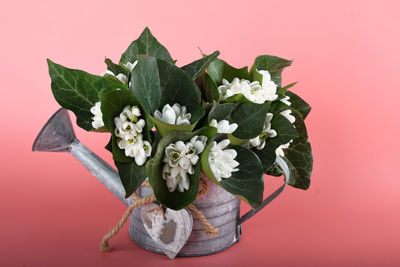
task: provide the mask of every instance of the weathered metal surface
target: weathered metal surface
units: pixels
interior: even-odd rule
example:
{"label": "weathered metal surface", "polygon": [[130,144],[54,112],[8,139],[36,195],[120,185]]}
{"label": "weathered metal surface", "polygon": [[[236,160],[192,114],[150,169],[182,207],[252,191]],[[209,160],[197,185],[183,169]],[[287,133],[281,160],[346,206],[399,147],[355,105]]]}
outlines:
{"label": "weathered metal surface", "polygon": [[[208,184],[208,190],[206,194],[193,203],[205,216],[212,225],[219,228],[219,232],[215,237],[210,237],[205,234],[203,226],[197,218],[193,217],[193,229],[189,238],[177,256],[198,256],[216,253],[225,249],[236,243],[239,239],[241,224],[255,214],[269,203],[281,193],[287,184],[287,180],[290,175],[288,166],[282,159],[278,158],[276,162],[284,172],[285,178],[285,184],[265,199],[260,208],[256,210],[251,210],[239,219],[240,209],[240,200],[219,186],[218,186],[203,176],[202,178],[206,180]],[[35,141],[32,148],[33,151],[61,152],[69,152],[80,162],[112,193],[125,205],[128,206],[133,203],[131,198],[125,199],[125,192],[117,171],[110,166],[76,139],[68,113],[65,109],[59,109],[48,121],[40,132]],[[129,234],[136,243],[145,248],[152,251],[164,254],[164,253],[148,234],[143,225],[140,214],[140,209],[135,209],[130,218]],[[139,195],[147,195],[152,193],[151,189],[147,188],[142,188]]]}
{"label": "weathered metal surface", "polygon": [[[206,181],[208,185],[208,189],[205,195],[199,198],[193,203],[206,217],[213,227],[219,227],[219,232],[215,237],[210,237],[205,234],[204,227],[200,221],[193,215],[193,229],[187,242],[180,251],[177,256],[198,256],[212,254],[224,250],[233,244],[238,240],[237,233],[237,224],[239,219],[240,205],[240,200],[202,175],[202,179]],[[142,222],[140,209],[135,209],[131,216],[129,232],[130,236],[136,243],[145,248],[154,252],[163,253],[162,249],[153,240],[147,233]],[[147,189],[145,193],[139,194],[142,197],[152,193]]]}

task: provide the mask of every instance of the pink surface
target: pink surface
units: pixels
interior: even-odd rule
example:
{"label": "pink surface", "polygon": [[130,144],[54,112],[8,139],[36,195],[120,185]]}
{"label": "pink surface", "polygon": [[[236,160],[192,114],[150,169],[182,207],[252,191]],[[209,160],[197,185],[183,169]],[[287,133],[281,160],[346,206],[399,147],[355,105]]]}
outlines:
{"label": "pink surface", "polygon": [[[0,237],[0,266],[148,266],[188,266],[262,266],[400,266],[400,231],[398,154],[400,133],[398,103],[400,98],[399,67],[400,5],[398,1],[185,1],[96,1],[8,1],[2,4],[0,19],[1,43],[1,124]],[[58,106],[52,96],[45,58],[49,58],[66,66],[84,69],[92,73],[100,73],[105,69],[104,56],[117,60],[132,39],[136,39],[146,25],[169,50],[181,66],[199,57],[197,45],[207,53],[220,49],[222,58],[236,66],[249,65],[258,54],[271,54],[295,60],[292,66],[284,72],[284,83],[299,81],[294,90],[314,107],[307,121],[315,159],[315,166],[310,190],[306,192],[290,188],[278,199],[245,225],[241,241],[227,251],[207,257],[178,259],[170,262],[166,257],[143,250],[129,240],[126,227],[112,242],[113,253],[100,253],[98,247],[103,234],[117,222],[125,208],[70,155],[61,153],[31,153],[31,144],[42,126]],[[76,129],[81,141],[107,160],[112,158],[103,148],[107,140],[107,135],[89,133]],[[266,184],[269,192],[278,186],[278,180],[271,177]]]}

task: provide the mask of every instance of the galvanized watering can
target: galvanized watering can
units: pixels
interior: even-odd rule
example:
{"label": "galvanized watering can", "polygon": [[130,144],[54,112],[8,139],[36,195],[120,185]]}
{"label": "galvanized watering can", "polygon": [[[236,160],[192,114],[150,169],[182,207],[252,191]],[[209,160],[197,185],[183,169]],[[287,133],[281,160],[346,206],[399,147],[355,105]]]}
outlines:
{"label": "galvanized watering can", "polygon": [[[246,221],[267,205],[283,191],[287,183],[287,180],[290,174],[288,166],[281,158],[277,157],[276,162],[283,171],[285,178],[285,183],[265,199],[262,204],[258,209],[249,211],[240,218],[240,200],[222,188],[207,179],[208,187],[207,193],[203,197],[199,198],[193,203],[205,216],[212,225],[219,228],[219,234],[211,238],[204,233],[204,228],[197,218],[193,217],[193,227],[190,237],[177,255],[187,257],[207,255],[222,251],[239,241],[242,225]],[[77,140],[68,114],[67,110],[63,109],[59,109],[49,120],[42,129],[34,142],[32,149],[34,151],[61,152],[69,152],[91,172],[106,188],[126,206],[131,205],[133,201],[131,198],[125,199],[125,192],[117,171],[100,158]],[[129,234],[133,241],[145,249],[159,253],[165,254],[145,230],[140,213],[140,209],[135,209],[130,218]],[[152,193],[150,188],[147,190],[141,190],[140,195],[144,196]]]}

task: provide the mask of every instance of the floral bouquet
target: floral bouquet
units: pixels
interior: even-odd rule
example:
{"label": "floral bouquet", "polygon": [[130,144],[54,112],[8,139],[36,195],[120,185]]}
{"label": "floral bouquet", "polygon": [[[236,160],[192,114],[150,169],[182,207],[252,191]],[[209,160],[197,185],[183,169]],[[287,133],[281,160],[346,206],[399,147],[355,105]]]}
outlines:
{"label": "floral bouquet", "polygon": [[55,98],[61,106],[75,113],[78,126],[88,131],[109,133],[111,137],[105,148],[111,152],[127,197],[131,195],[148,179],[157,202],[164,207],[174,210],[180,210],[190,205],[198,195],[201,172],[217,185],[248,203],[254,210],[263,203],[264,175],[281,176],[283,171],[275,163],[277,157],[282,158],[290,168],[289,185],[306,190],[309,186],[312,167],[312,154],[304,121],[311,109],[309,105],[289,89],[296,83],[281,86],[281,74],[284,68],[291,65],[291,61],[278,57],[266,55],[258,56],[249,71],[247,67],[237,69],[220,59],[218,51],[208,55],[202,53],[202,58],[182,67],[178,67],[165,47],[156,40],[147,27],[138,39],[132,42],[116,64],[106,57],[107,70],[101,75],[93,75],[80,70],[70,69],[48,60],[49,71],[52,81],[51,86]]}

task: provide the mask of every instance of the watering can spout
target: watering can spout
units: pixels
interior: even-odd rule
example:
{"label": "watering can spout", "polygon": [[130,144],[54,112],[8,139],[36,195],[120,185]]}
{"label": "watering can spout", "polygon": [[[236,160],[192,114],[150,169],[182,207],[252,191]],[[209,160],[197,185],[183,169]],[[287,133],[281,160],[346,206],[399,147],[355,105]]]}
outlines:
{"label": "watering can spout", "polygon": [[125,191],[117,171],[77,140],[75,135],[69,115],[67,110],[61,108],[51,117],[39,133],[34,142],[32,147],[32,151],[55,152],[67,152],[71,154],[82,164],[115,196],[125,205],[129,206],[128,199],[125,199]]}

